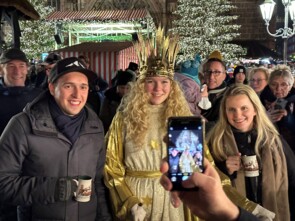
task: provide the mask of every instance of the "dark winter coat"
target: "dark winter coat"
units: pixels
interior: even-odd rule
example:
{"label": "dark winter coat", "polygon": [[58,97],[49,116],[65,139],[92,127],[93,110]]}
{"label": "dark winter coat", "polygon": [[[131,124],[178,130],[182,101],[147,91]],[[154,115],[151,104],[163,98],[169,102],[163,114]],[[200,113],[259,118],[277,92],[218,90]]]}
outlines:
{"label": "dark winter coat", "polygon": [[5,127],[11,118],[13,116],[21,112],[26,105],[26,104],[30,102],[40,94],[42,90],[25,86],[26,87],[2,87],[1,85],[0,90],[0,102],[1,106],[0,111],[0,135],[1,135]]}
{"label": "dark winter coat", "polygon": [[206,110],[202,110],[201,115],[206,118],[208,122],[206,122],[206,132],[208,132],[216,123],[219,117],[219,112],[222,98],[227,88],[227,86],[225,82],[223,82],[219,87],[208,91],[209,95],[208,97],[212,105],[212,106],[210,109]]}
{"label": "dark winter coat", "polygon": [[105,97],[102,106],[101,111],[99,116],[103,123],[104,128],[105,132],[107,132],[114,116],[115,116],[117,109],[120,104],[122,98],[116,91],[116,87],[112,87],[105,92]]}
{"label": "dark winter coat", "polygon": [[[285,116],[279,121],[274,123],[280,133],[288,143],[295,154],[295,135],[294,137],[295,131],[295,88],[292,88],[289,93],[284,99],[288,101],[288,102],[285,108],[287,112],[287,116]],[[267,103],[272,103],[276,101],[276,98],[271,91],[269,87],[270,86],[266,86],[262,92],[260,96],[261,101],[263,105],[267,108]]]}
{"label": "dark winter coat", "polygon": [[[72,221],[78,221],[111,220],[108,211],[106,199],[106,190],[104,186],[102,177],[105,160],[105,152],[104,135],[102,125],[94,112],[90,108],[86,107],[87,118],[83,124],[78,138],[73,145],[63,134],[57,130],[49,111],[48,100],[50,96],[49,92],[45,92],[33,102],[26,106],[25,110],[11,119],[9,125],[0,138],[0,199],[5,202],[15,205],[19,205],[19,211],[23,211],[19,220],[52,220],[59,221],[63,220]],[[56,202],[54,198],[55,188],[58,178],[63,177],[75,177],[79,175],[87,175],[93,177],[93,189],[90,202],[83,203],[79,203],[72,199],[72,198],[65,202]]]}

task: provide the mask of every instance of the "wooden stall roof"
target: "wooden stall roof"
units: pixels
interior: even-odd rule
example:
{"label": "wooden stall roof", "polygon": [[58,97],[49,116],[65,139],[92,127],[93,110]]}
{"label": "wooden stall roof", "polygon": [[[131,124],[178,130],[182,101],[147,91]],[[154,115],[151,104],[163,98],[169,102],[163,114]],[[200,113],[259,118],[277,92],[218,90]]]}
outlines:
{"label": "wooden stall roof", "polygon": [[151,17],[149,13],[146,9],[136,9],[132,10],[110,10],[88,11],[56,11],[49,14],[46,19],[49,20],[64,20],[68,19],[73,20],[91,20],[104,21],[108,20],[117,21],[129,21],[143,19],[149,17]]}
{"label": "wooden stall roof", "polygon": [[22,17],[27,20],[36,20],[40,19],[40,15],[38,13],[34,8],[29,1],[25,0],[1,0],[0,3],[0,8],[16,8],[20,14],[21,16],[19,17]]}

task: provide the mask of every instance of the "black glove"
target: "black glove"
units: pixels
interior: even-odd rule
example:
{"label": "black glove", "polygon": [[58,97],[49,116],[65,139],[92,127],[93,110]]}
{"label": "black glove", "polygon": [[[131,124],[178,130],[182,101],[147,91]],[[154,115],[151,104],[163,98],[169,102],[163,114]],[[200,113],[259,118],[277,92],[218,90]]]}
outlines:
{"label": "black glove", "polygon": [[74,194],[74,193],[77,189],[77,183],[72,179],[74,178],[68,177],[62,177],[64,178],[59,178],[56,183],[55,192],[55,196],[54,196],[56,201],[66,201],[70,199]]}

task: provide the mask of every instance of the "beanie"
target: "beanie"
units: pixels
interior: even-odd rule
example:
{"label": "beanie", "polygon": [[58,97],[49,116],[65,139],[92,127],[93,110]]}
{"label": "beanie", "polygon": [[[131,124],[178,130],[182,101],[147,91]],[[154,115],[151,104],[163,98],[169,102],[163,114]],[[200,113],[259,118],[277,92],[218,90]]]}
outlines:
{"label": "beanie", "polygon": [[244,73],[245,76],[246,74],[246,68],[243,66],[240,65],[236,67],[235,68],[233,73],[234,77],[235,77],[237,73]]}

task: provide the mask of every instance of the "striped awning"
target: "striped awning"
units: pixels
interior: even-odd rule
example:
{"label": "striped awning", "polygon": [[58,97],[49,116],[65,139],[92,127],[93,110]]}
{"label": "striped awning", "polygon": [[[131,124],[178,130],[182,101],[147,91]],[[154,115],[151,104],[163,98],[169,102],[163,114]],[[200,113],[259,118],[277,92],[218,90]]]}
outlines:
{"label": "striped awning", "polygon": [[47,16],[46,20],[68,20],[66,19],[73,20],[89,20],[104,21],[108,20],[113,21],[130,21],[143,19],[149,17],[151,17],[149,13],[146,9],[136,9],[132,10],[110,10],[88,11],[57,11],[53,12]]}
{"label": "striped awning", "polygon": [[83,55],[88,57],[90,61],[90,69],[99,74],[102,78],[108,82],[111,82],[111,80],[115,75],[117,70],[121,69],[125,70],[128,66],[129,62],[133,62],[137,63],[138,62],[137,58],[132,42],[86,42],[80,44],[60,49],[55,51],[55,52],[60,54],[63,58],[72,57],[72,56],[77,57],[80,55]]}

